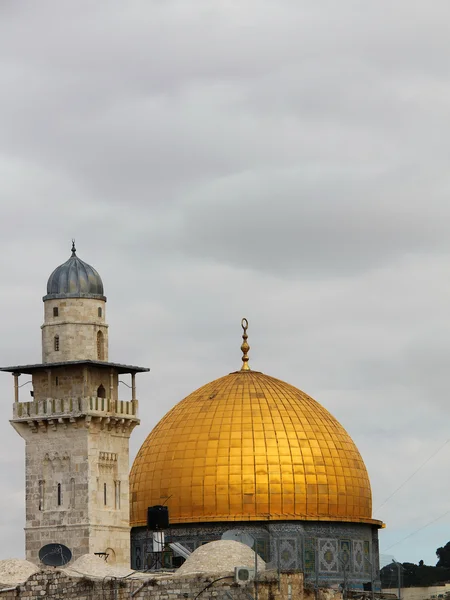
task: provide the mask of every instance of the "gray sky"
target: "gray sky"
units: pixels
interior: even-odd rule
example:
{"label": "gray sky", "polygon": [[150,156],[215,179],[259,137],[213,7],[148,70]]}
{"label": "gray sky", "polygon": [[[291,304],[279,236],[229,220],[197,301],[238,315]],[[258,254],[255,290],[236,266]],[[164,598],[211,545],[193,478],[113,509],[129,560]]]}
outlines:
{"label": "gray sky", "polygon": [[[450,139],[446,125],[450,118],[450,6],[448,2],[387,1],[195,0],[36,2],[18,0],[0,4],[0,198],[2,213],[0,224],[0,364],[5,365],[40,361],[41,300],[50,272],[70,256],[70,238],[76,237],[79,256],[100,271],[108,298],[111,360],[152,367],[151,373],[137,378],[142,422],[131,439],[133,456],[149,431],[169,408],[197,387],[240,367],[240,318],[248,317],[252,367],[302,388],[327,407],[353,436],[371,475],[375,509],[450,437],[448,396],[450,349],[450,173]],[[450,510],[449,444],[374,515],[388,524],[380,534],[382,551],[404,561],[436,562],[435,549],[450,540],[450,513],[402,543],[389,547]],[[0,463],[3,475],[0,499],[0,558],[23,555],[24,496],[24,444],[8,423],[13,399],[12,376],[0,376],[4,418],[0,422]]]}

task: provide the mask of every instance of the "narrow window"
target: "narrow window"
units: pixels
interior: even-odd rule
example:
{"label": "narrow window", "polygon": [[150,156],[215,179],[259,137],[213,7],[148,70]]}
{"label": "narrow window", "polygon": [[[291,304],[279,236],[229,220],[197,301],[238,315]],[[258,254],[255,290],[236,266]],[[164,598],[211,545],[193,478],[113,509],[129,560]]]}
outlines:
{"label": "narrow window", "polygon": [[42,480],[40,480],[39,483],[39,511],[43,511],[44,509],[44,494],[45,490],[44,483],[46,483]]}
{"label": "narrow window", "polygon": [[105,482],[104,484],[104,504],[106,507],[107,503],[107,486]]}
{"label": "narrow window", "polygon": [[58,307],[53,307],[53,315],[54,317],[58,317],[59,315],[59,311]]}
{"label": "narrow window", "polygon": [[62,494],[61,485],[59,482],[57,485],[57,505],[60,506],[62,505]]}
{"label": "narrow window", "polygon": [[71,508],[75,508],[75,480],[73,477],[71,480]]}
{"label": "narrow window", "polygon": [[54,349],[55,351],[59,351],[60,348],[59,337],[57,334],[54,338]]}
{"label": "narrow window", "polygon": [[98,317],[100,317],[101,319],[102,315],[102,308],[100,307],[98,307]]}
{"label": "narrow window", "polygon": [[57,375],[55,378],[55,385],[58,386],[59,384],[59,378]]}
{"label": "narrow window", "polygon": [[104,339],[102,331],[98,331],[97,334],[97,356],[98,360],[104,360]]}
{"label": "narrow window", "polygon": [[116,509],[120,509],[120,481],[115,481],[115,507]]}

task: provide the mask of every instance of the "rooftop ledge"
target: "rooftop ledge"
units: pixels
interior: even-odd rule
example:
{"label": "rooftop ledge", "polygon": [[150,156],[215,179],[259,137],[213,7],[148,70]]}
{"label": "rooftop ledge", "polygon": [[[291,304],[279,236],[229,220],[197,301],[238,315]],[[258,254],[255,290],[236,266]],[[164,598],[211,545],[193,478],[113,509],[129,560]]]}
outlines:
{"label": "rooftop ledge", "polygon": [[13,373],[16,374],[32,374],[38,371],[51,369],[55,367],[78,366],[93,366],[108,369],[113,369],[120,374],[144,372],[150,372],[149,368],[110,362],[93,360],[78,360],[76,361],[69,361],[46,363],[42,363],[27,365],[23,365],[4,367],[0,367],[0,371]]}

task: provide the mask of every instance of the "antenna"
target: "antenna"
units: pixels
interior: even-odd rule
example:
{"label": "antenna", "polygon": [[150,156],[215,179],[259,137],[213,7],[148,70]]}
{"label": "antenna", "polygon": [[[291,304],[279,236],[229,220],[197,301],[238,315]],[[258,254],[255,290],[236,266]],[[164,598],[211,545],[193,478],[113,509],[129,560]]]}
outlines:
{"label": "antenna", "polygon": [[42,547],[39,551],[38,555],[40,560],[43,564],[47,566],[60,567],[64,566],[69,563],[72,558],[72,554],[71,550],[62,544],[55,543],[51,543]]}

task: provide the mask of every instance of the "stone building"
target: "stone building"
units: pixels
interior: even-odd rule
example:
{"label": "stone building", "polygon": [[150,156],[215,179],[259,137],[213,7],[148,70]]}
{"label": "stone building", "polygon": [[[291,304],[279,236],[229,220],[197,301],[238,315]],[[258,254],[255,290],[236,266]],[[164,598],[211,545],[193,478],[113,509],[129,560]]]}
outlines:
{"label": "stone building", "polygon": [[[166,543],[177,542],[190,551],[222,537],[251,540],[270,569],[301,571],[317,585],[342,585],[347,588],[379,587],[378,529],[384,524],[373,519],[370,481],[363,460],[350,436],[328,411],[305,393],[286,383],[249,368],[247,334],[248,323],[243,319],[242,368],[202,387],[177,404],[155,427],[139,450],[129,475],[129,436],[139,422],[135,375],[149,369],[109,362],[105,298],[100,274],[77,257],[73,246],[71,258],[50,275],[44,300],[44,323],[42,327],[42,363],[2,368],[14,376],[14,403],[12,425],[26,442],[26,557],[37,564],[39,549],[48,542],[63,543],[71,549],[75,559],[86,553],[107,553],[110,561],[141,569],[147,566],[154,549],[153,532],[148,527],[147,508],[158,505],[168,506],[170,525],[166,532]],[[19,400],[19,377],[24,373],[32,376],[34,398],[27,402]],[[119,376],[131,374],[131,400],[118,401]]]}
{"label": "stone building", "polygon": [[167,504],[171,526],[166,532],[166,540],[175,541],[192,550],[207,542],[219,539],[227,532],[227,536],[252,536],[259,554],[273,568],[301,570],[316,583],[341,585],[361,589],[373,584],[379,588],[379,564],[378,531],[382,523],[372,518],[372,502],[370,482],[363,460],[350,436],[328,411],[305,393],[290,385],[249,368],[248,364],[247,321],[243,319],[242,369],[205,385],[177,404],[157,425],[146,439],[135,459],[130,476],[132,543],[132,566],[139,567],[152,550],[147,529],[147,506]]}
{"label": "stone building", "polygon": [[[108,326],[106,322],[106,301],[100,276],[92,267],[78,258],[73,244],[71,257],[50,275],[44,300],[44,322],[42,326],[42,363],[1,368],[14,375],[14,399],[12,425],[25,441],[26,471],[26,558],[38,564],[38,549],[50,542],[63,543],[71,549],[75,559],[86,553],[107,552],[111,561],[129,565],[130,549],[129,503],[129,437],[135,426],[139,424],[135,380],[135,374],[149,369],[108,362]],[[32,375],[32,401],[21,401],[19,397],[19,379],[22,374]],[[131,374],[131,400],[118,401],[119,376]]]}

